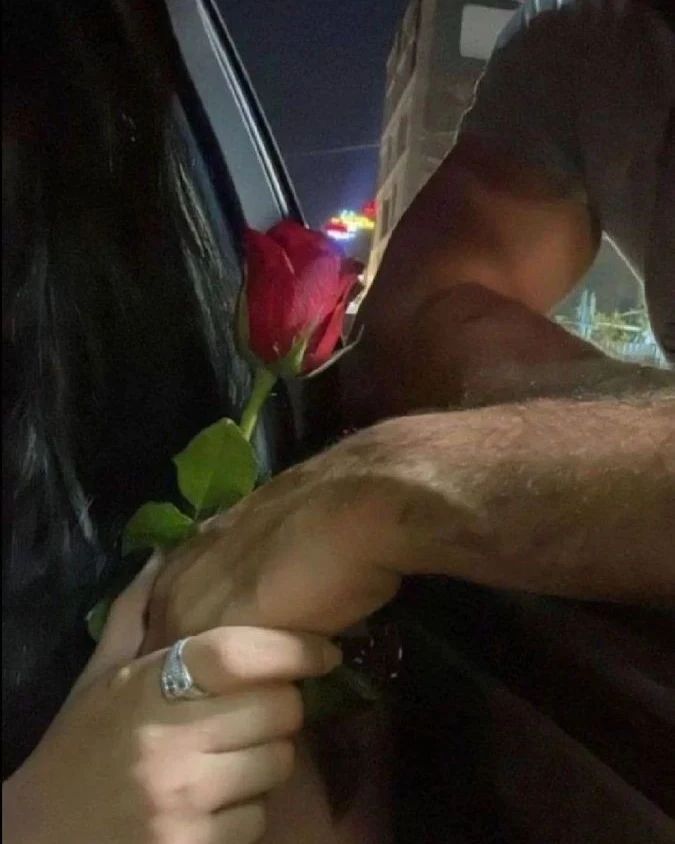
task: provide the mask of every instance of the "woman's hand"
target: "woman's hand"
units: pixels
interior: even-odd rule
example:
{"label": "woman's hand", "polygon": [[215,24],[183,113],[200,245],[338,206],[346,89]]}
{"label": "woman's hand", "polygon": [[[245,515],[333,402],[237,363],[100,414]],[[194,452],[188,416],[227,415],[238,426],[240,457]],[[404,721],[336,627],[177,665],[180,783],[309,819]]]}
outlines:
{"label": "woman's hand", "polygon": [[195,683],[209,695],[197,700],[165,701],[160,689],[160,674],[165,654],[161,651],[133,660],[143,635],[142,618],[157,562],[153,562],[115,604],[99,648],[63,708],[32,755],[3,786],[3,840],[8,844],[120,844],[244,844],[258,840],[264,831],[265,813],[261,798],[291,774],[294,752],[290,738],[301,728],[302,704],[293,680],[326,673],[340,661],[337,649],[321,637],[250,628],[212,629],[188,641],[182,654]]}

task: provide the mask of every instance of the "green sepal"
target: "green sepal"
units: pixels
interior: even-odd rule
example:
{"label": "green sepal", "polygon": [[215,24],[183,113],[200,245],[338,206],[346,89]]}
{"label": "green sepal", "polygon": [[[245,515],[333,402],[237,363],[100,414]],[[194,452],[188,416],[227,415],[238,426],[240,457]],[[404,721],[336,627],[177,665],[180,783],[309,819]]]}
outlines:
{"label": "green sepal", "polygon": [[309,335],[296,340],[296,341],[287,355],[283,358],[271,365],[267,365],[268,369],[280,377],[285,378],[295,378],[299,376],[301,372],[309,340]]}

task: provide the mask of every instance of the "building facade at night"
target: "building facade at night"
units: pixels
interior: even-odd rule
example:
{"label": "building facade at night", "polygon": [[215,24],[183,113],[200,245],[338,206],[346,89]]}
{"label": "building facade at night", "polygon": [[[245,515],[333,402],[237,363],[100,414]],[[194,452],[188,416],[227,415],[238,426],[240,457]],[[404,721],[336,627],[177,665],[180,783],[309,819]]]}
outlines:
{"label": "building facade at night", "polygon": [[[372,281],[392,230],[416,194],[439,165],[454,143],[461,117],[470,104],[476,84],[501,30],[521,4],[516,0],[410,0],[387,60],[386,89],[376,198],[378,213],[368,265],[367,280]],[[609,310],[626,310],[639,304],[641,295],[632,272],[608,242],[604,242],[588,280],[596,292],[600,306]]]}

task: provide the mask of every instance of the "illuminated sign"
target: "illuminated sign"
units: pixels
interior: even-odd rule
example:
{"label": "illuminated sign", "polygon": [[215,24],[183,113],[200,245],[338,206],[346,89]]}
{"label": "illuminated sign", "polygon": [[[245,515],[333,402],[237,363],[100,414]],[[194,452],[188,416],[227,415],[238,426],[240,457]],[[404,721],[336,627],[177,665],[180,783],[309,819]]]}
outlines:
{"label": "illuminated sign", "polygon": [[333,217],[325,224],[324,229],[327,235],[337,240],[349,240],[355,237],[359,232],[372,231],[375,227],[376,206],[374,202],[369,202],[358,212],[350,210],[343,210],[337,215]]}

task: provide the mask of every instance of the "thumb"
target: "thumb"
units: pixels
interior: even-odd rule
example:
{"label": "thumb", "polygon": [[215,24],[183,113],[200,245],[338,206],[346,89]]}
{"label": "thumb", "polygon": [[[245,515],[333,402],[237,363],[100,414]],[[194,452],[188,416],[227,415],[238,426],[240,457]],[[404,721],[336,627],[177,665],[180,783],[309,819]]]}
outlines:
{"label": "thumb", "polygon": [[155,581],[164,560],[162,552],[156,551],[130,584],[112,603],[100,641],[77,684],[88,683],[111,668],[132,661],[137,657],[145,634],[146,620],[146,611]]}

